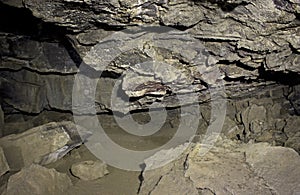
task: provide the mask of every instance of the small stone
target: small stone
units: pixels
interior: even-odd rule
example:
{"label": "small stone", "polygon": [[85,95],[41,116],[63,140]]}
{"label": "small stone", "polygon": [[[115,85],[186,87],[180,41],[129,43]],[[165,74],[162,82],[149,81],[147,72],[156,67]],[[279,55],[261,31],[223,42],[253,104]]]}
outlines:
{"label": "small stone", "polygon": [[93,180],[101,178],[108,174],[109,172],[107,169],[107,165],[104,163],[100,161],[84,161],[72,165],[71,170],[70,170],[73,175],[83,180]]}
{"label": "small stone", "polygon": [[0,146],[0,176],[1,176],[7,172],[8,170],[9,172],[9,167],[7,161],[6,162],[6,158],[5,156],[2,148]]}
{"label": "small stone", "polygon": [[33,195],[50,194],[61,194],[65,193],[68,188],[72,185],[70,178],[64,173],[60,173],[53,169],[49,169],[36,164],[32,164],[31,166],[24,168],[19,172],[14,175],[12,175],[9,179],[7,187],[7,195],[25,195],[29,194]]}

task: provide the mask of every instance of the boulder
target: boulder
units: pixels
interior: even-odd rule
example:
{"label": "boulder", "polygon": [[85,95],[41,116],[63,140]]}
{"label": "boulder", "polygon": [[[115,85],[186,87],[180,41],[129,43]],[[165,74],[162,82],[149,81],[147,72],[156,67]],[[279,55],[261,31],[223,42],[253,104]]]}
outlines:
{"label": "boulder", "polygon": [[251,167],[254,172],[258,176],[262,178],[267,182],[268,186],[272,189],[278,194],[296,194],[300,193],[300,168],[300,157],[298,153],[294,150],[289,148],[279,147],[273,147],[265,143],[257,143],[259,144],[248,145],[245,149],[246,161]]}
{"label": "boulder", "polygon": [[228,140],[221,142],[223,143],[213,148],[203,156],[199,156],[199,149],[206,146],[197,145],[192,151],[189,156],[188,160],[189,167],[184,176],[190,178],[193,182],[196,188],[203,189],[209,189],[216,194],[256,194],[272,194],[266,183],[260,178],[255,175],[249,166],[245,162],[244,156],[243,152],[236,150],[238,146],[233,142]]}
{"label": "boulder", "polygon": [[[293,149],[275,146],[271,146],[267,143],[252,143],[244,144],[221,137],[215,142],[213,147],[205,154],[199,152],[209,145],[197,143],[192,145],[176,160],[161,168],[151,170],[147,170],[147,164],[141,178],[141,185],[139,194],[194,194],[198,192],[200,194],[290,194],[296,194],[300,192],[300,187],[299,183],[300,177],[300,157]],[[168,189],[173,192],[169,193]]]}
{"label": "boulder", "polygon": [[3,149],[9,165],[12,170],[20,170],[23,166],[28,166],[34,162],[44,164],[48,164],[55,161],[60,158],[61,158],[69,151],[83,142],[80,136],[81,134],[83,138],[87,135],[90,135],[90,133],[81,127],[77,126],[72,122],[68,121],[58,122],[60,123],[53,122],[30,129],[22,133],[18,134],[14,134],[3,137],[0,140],[0,145]]}
{"label": "boulder", "polygon": [[297,133],[293,136],[289,138],[288,139],[285,143],[285,145],[284,146],[292,148],[298,152],[300,155],[300,132]]}
{"label": "boulder", "polygon": [[31,166],[24,168],[19,172],[15,174],[10,177],[8,182],[6,194],[9,195],[25,195],[32,194],[30,195],[52,194],[64,194],[71,185],[72,187],[72,183],[69,177],[65,173],[60,173],[53,169],[48,169],[39,165],[33,164]]}

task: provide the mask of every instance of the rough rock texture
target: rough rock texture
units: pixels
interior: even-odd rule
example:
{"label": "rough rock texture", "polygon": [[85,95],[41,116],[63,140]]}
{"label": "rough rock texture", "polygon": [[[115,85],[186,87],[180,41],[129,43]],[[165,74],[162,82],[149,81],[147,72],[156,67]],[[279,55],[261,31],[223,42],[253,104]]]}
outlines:
{"label": "rough rock texture", "polygon": [[38,165],[34,165],[24,168],[19,172],[10,177],[7,187],[6,195],[18,195],[16,194],[22,195],[30,194],[34,195],[49,194],[62,194],[66,192],[68,188],[72,185],[70,178],[66,174],[60,173],[53,169],[48,169],[44,167]]}
{"label": "rough rock texture", "polygon": [[[202,147],[207,147],[204,145],[198,144],[187,150],[182,158],[162,168],[143,172],[143,180],[139,194],[186,194],[185,191],[189,194],[207,193],[208,194],[252,194],[256,193],[261,194],[296,194],[300,192],[299,177],[300,176],[298,167],[300,162],[300,157],[294,150],[281,147],[272,147],[266,143],[252,144],[239,144],[226,139],[219,139],[216,145],[204,156],[200,156],[199,152]],[[168,187],[173,193],[168,193]],[[284,179],[288,177],[288,180]]]}
{"label": "rough rock texture", "polygon": [[[256,144],[247,147],[245,151],[246,158],[246,162],[250,164],[253,168],[258,176],[264,178],[273,189],[279,194],[296,194],[300,192],[300,185],[297,181],[300,174],[299,165],[299,156],[294,150],[281,147],[270,147],[269,145],[262,143]],[[281,178],[285,178],[284,180]],[[294,162],[296,163],[289,163]]]}
{"label": "rough rock texture", "polygon": [[9,165],[12,170],[20,170],[22,167],[27,166],[35,162],[36,163],[47,164],[53,162],[62,157],[69,151],[82,143],[81,136],[80,138],[79,133],[84,137],[89,135],[87,131],[83,129],[71,122],[66,121],[66,122],[55,123],[55,122],[50,123],[40,126],[31,129],[20,134],[14,134],[0,138],[0,144],[3,149],[7,159]]}
{"label": "rough rock texture", "polygon": [[[272,145],[290,147],[300,153],[300,101],[300,0],[150,0],[146,1],[118,0],[102,1],[81,0],[0,0],[0,137],[0,142],[12,170],[17,170],[34,162],[48,164],[63,156],[72,149],[82,143],[73,132],[74,123],[68,123],[70,128],[63,129],[65,122],[55,123],[66,119],[70,120],[73,114],[82,114],[84,118],[96,113],[101,114],[116,111],[120,117],[129,113],[148,110],[150,105],[154,108],[167,107],[169,116],[173,116],[170,110],[180,113],[180,107],[200,103],[201,114],[197,137],[201,137],[214,118],[211,112],[210,103],[220,98],[227,101],[226,115],[222,131],[226,136],[246,143],[267,142]],[[250,194],[298,193],[297,174],[298,159],[292,149],[256,144],[252,147],[224,141],[226,146],[218,146],[202,159],[193,153],[197,150],[197,146],[178,162],[152,174],[144,172],[144,179],[140,189],[141,194],[198,194],[231,193],[240,194],[246,191]],[[172,128],[182,121],[176,116],[167,121]],[[289,163],[289,167],[279,166],[278,162]],[[171,192],[169,187],[173,181],[177,183]],[[273,162],[279,155],[287,158]],[[289,177],[290,184],[281,183]],[[52,121],[56,122],[42,125]]]}
{"label": "rough rock texture", "polygon": [[[252,87],[257,88],[277,82],[293,86],[299,84],[299,18],[299,1],[268,0],[242,1],[193,1],[189,0],[171,1],[102,1],[98,2],[70,0],[60,1],[39,1],[35,0],[17,1],[3,1],[2,10],[9,9],[16,12],[22,10],[28,19],[36,21],[37,25],[32,25],[32,34],[28,33],[20,28],[17,34],[11,33],[16,30],[6,22],[0,35],[1,55],[0,65],[2,78],[0,84],[6,112],[9,107],[29,113],[39,113],[45,109],[72,110],[72,93],[73,81],[79,66],[83,61],[90,69],[89,77],[99,70],[104,70],[106,75],[99,80],[106,85],[98,85],[95,101],[97,112],[104,112],[115,110],[126,113],[131,110],[144,109],[152,102],[161,101],[169,107],[178,107],[177,94],[184,94],[187,99],[189,93],[196,93],[199,97],[199,103],[210,99],[209,90],[217,80],[224,82],[227,97],[244,96]],[[174,28],[168,32],[150,32],[145,28],[141,32],[133,30],[129,34],[119,30],[132,29],[132,25],[153,26],[166,30],[167,26]],[[123,94],[121,98],[117,98],[115,107],[110,104],[110,94],[120,75],[122,75],[119,95]],[[295,86],[294,90],[288,97],[298,114],[299,87]],[[211,67],[215,67],[221,73],[217,75]],[[45,33],[52,24],[54,31]],[[88,97],[93,91],[84,91]],[[158,63],[145,63],[151,59]],[[201,65],[200,75],[196,67]],[[188,100],[183,104],[189,104],[193,100]],[[110,64],[103,69],[105,63]],[[100,41],[106,38],[105,43]],[[92,87],[87,84],[86,88]],[[167,79],[166,74],[170,75]]]}
{"label": "rough rock texture", "polygon": [[4,174],[10,170],[10,169],[7,162],[3,149],[0,147],[0,177]]}
{"label": "rough rock texture", "polygon": [[299,152],[300,150],[300,139],[299,128],[300,122],[299,117],[290,117],[287,121],[287,123],[285,129],[287,136],[287,140],[285,144],[285,146],[294,148],[295,150]]}
{"label": "rough rock texture", "polygon": [[288,99],[291,103],[296,113],[299,115],[300,109],[300,101],[298,97],[299,97],[300,91],[300,86],[298,85],[296,86],[294,86],[292,90],[288,95]]}
{"label": "rough rock texture", "polygon": [[110,172],[108,172],[106,164],[100,161],[84,161],[72,165],[71,169],[70,170],[73,175],[83,180],[93,180],[98,179],[108,174]]}
{"label": "rough rock texture", "polygon": [[4,136],[11,134],[16,134],[21,133],[34,127],[35,127],[46,124],[46,123],[55,122],[68,121],[72,121],[73,118],[71,114],[63,113],[55,111],[43,111],[43,112],[37,115],[25,115],[20,113],[16,114],[10,114],[5,116],[5,122],[3,126],[2,125],[3,135]]}

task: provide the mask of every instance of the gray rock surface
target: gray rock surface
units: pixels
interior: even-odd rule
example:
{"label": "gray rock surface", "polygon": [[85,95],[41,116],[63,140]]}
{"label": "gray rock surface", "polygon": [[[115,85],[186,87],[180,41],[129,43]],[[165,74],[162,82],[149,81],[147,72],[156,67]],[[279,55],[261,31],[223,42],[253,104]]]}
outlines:
{"label": "gray rock surface", "polygon": [[[32,12],[33,16],[40,19],[44,22],[50,22],[56,26],[66,27],[74,33],[67,33],[58,40],[37,40],[27,35],[4,32],[0,33],[1,57],[0,65],[2,77],[0,87],[4,92],[4,101],[15,109],[31,113],[38,113],[45,109],[53,108],[68,111],[72,110],[71,103],[73,80],[82,61],[91,68],[89,71],[95,70],[99,71],[110,61],[109,65],[104,69],[107,74],[101,81],[106,84],[100,91],[92,104],[96,103],[98,112],[106,112],[116,109],[120,112],[143,109],[155,101],[161,101],[169,107],[179,107],[175,94],[183,94],[196,93],[201,103],[210,99],[208,87],[218,79],[225,83],[227,97],[243,96],[253,88],[274,84],[268,80],[278,81],[284,83],[285,77],[293,74],[294,85],[299,84],[298,74],[299,70],[299,12],[300,6],[298,1],[271,0],[239,1],[190,1],[186,0],[172,1],[151,0],[146,2],[122,1],[102,1],[98,2],[69,0],[57,2],[36,0],[27,0],[23,2],[1,0],[5,4],[15,7],[22,7]],[[155,26],[162,30],[171,27],[181,30],[170,32],[151,33],[135,32],[131,25],[150,26]],[[115,108],[109,104],[111,92],[118,80],[122,82],[120,89],[124,97],[115,99]],[[297,114],[299,94],[296,86],[294,92],[288,96]],[[150,60],[156,60],[159,65],[139,66]],[[25,95],[37,100],[24,103]],[[211,70],[210,66],[216,67],[220,72],[220,76]],[[125,33],[121,28],[129,29],[132,33]],[[199,46],[206,49],[205,52],[200,53]],[[199,73],[197,68],[200,64],[202,69]],[[193,101],[187,99],[186,105]],[[123,99],[132,99],[131,103]],[[12,96],[12,91],[19,93]],[[124,77],[118,79],[119,74]],[[169,64],[165,67],[162,63]],[[119,106],[124,105],[124,110]],[[257,127],[256,123],[251,126]],[[166,47],[170,50],[162,49]]]}
{"label": "gray rock surface", "polygon": [[8,182],[6,194],[9,195],[25,195],[30,194],[34,195],[49,194],[64,194],[71,185],[72,187],[72,183],[70,179],[66,174],[60,173],[53,169],[48,169],[44,167],[37,165],[33,164],[34,165],[24,168],[19,172],[11,176]]}
{"label": "gray rock surface", "polygon": [[299,98],[300,92],[300,86],[298,85],[296,86],[294,86],[291,91],[289,95],[288,94],[288,98],[292,105],[295,112],[295,113],[299,115],[300,111],[300,102]]}
{"label": "gray rock surface", "polygon": [[299,128],[300,122],[299,117],[295,116],[287,119],[287,123],[285,127],[284,128],[284,132],[286,133],[287,137],[287,141],[285,142],[285,146],[290,147],[294,149],[299,153],[300,151],[300,136],[299,132],[300,126]]}
{"label": "gray rock surface", "polygon": [[70,170],[73,175],[81,179],[82,180],[93,180],[98,179],[105,176],[105,175],[109,174],[109,170],[108,172],[107,168],[106,164],[100,161],[84,161],[72,165],[71,169]]}
{"label": "gray rock surface", "polygon": [[83,142],[79,134],[83,136],[87,135],[87,137],[90,135],[89,132],[82,128],[69,121],[57,123],[53,122],[40,126],[36,127],[19,134],[14,134],[0,138],[0,145],[3,149],[7,159],[9,165],[12,170],[19,170],[23,167],[28,166],[35,162],[35,163],[48,164],[55,161],[60,158],[61,158],[69,151]]}
{"label": "gray rock surface", "polygon": [[12,34],[0,33],[0,43],[4,46],[12,49],[3,51],[6,55],[2,57],[0,64],[0,69],[4,69],[19,70],[25,68],[35,71],[45,73],[45,72],[50,73],[69,74],[77,72],[77,68],[75,63],[71,57],[68,50],[61,43],[41,42],[31,39],[27,36],[13,36]]}
{"label": "gray rock surface", "polygon": [[259,133],[266,129],[265,128],[264,126],[265,126],[264,122],[266,122],[267,112],[264,106],[258,106],[255,104],[254,104],[250,107],[246,108],[246,109],[242,114],[242,121],[244,125],[246,132],[249,131],[250,131],[254,132]]}

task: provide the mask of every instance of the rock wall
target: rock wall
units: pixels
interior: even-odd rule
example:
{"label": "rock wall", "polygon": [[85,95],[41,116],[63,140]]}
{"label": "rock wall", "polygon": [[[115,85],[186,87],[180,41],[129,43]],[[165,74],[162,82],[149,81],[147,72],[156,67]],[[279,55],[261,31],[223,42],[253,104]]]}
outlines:
{"label": "rock wall", "polygon": [[[0,76],[1,106],[5,116],[4,122],[19,122],[13,116],[26,114],[28,119],[47,111],[63,113],[74,113],[74,80],[80,74],[89,77],[91,83],[85,84],[83,92],[89,94],[98,78],[96,89],[95,100],[81,107],[89,108],[90,104],[96,105],[96,113],[108,113],[115,111],[125,114],[131,111],[147,109],[152,102],[159,102],[169,108],[174,108],[199,102],[203,104],[211,101],[211,89],[217,88],[221,84],[223,88],[221,95],[228,100],[228,123],[238,127],[236,132],[232,133],[233,137],[246,141],[253,138],[263,140],[270,136],[282,146],[294,138],[299,130],[291,130],[300,112],[299,96],[300,90],[300,41],[300,28],[299,24],[300,2],[293,0],[279,0],[231,1],[221,0],[195,1],[191,0],[147,1],[90,1],[68,0],[61,1],[21,0],[8,1],[1,0],[0,60]],[[9,134],[14,132],[3,125],[2,133]],[[117,96],[113,97],[114,87],[118,83]],[[20,131],[41,124],[35,124],[20,129]],[[184,97],[186,101],[179,102],[180,97]],[[197,100],[187,98],[195,95]],[[150,36],[152,41],[144,43]],[[110,103],[115,97],[115,105]],[[153,60],[159,63],[148,64]],[[291,145],[299,151],[298,146]]]}

